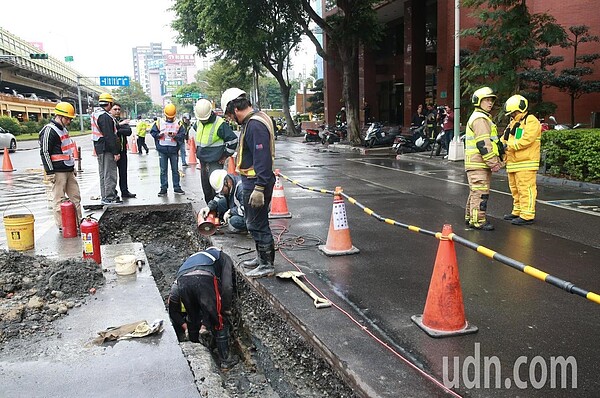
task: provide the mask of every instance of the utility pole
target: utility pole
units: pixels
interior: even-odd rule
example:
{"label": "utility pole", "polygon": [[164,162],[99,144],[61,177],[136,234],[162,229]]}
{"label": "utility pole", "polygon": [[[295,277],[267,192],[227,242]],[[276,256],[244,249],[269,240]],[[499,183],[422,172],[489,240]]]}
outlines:
{"label": "utility pole", "polygon": [[460,0],[455,0],[455,38],[454,42],[455,48],[454,77],[454,136],[452,141],[450,142],[448,152],[448,160],[453,161],[459,161],[464,159],[464,148],[460,140]]}
{"label": "utility pole", "polygon": [[79,111],[80,131],[83,135],[84,129],[83,115],[82,104],[81,93],[80,80],[81,76],[77,76],[77,89],[78,95]]}
{"label": "utility pole", "polygon": [[137,108],[137,106],[138,104],[147,103],[147,101],[134,101],[134,113],[136,114],[133,116],[137,118],[138,113]]}

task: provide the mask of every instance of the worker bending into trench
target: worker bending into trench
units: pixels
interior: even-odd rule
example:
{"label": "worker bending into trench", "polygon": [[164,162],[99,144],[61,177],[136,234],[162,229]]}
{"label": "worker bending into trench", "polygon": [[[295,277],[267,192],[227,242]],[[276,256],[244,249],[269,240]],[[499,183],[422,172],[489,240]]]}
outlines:
{"label": "worker bending into trench", "polygon": [[229,351],[229,323],[226,318],[231,315],[231,310],[235,280],[233,272],[233,262],[228,255],[215,247],[210,247],[191,256],[179,268],[168,299],[168,309],[171,320],[180,341],[184,340],[186,330],[190,341],[200,343],[201,327],[203,334],[213,334],[219,361],[219,365],[224,371],[231,368],[239,361],[238,357]]}

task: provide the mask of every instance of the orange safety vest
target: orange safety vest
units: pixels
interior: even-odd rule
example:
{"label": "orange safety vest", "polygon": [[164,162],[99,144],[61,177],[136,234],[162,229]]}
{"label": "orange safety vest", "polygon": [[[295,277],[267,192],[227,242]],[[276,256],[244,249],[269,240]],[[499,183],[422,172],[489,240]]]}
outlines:
{"label": "orange safety vest", "polygon": [[[104,109],[100,108],[93,112],[91,116],[92,140],[96,142],[100,140],[99,139],[103,137],[103,134],[99,128],[98,123],[98,118],[104,113],[109,114]],[[116,123],[114,125],[114,133],[116,134],[117,130]],[[108,115],[112,117],[110,114]]]}
{"label": "orange safety vest", "polygon": [[66,166],[74,166],[75,164],[73,155],[76,144],[70,137],[67,129],[61,129],[51,123],[49,125],[59,136],[61,140],[61,146],[62,154],[54,154],[50,155],[50,159],[54,162],[55,161],[63,161]]}

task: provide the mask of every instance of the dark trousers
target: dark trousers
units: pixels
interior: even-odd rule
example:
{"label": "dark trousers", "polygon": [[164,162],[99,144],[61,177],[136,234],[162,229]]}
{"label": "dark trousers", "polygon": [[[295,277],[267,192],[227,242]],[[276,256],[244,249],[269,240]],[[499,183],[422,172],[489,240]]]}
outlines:
{"label": "dark trousers", "polygon": [[243,191],[243,199],[246,223],[247,229],[251,234],[256,244],[261,245],[270,245],[274,243],[273,236],[270,227],[268,217],[269,209],[272,196],[274,183],[268,185],[264,190],[265,202],[261,208],[254,208],[249,205],[249,198],[253,191],[245,189]]}
{"label": "dark trousers", "polygon": [[139,135],[137,139],[138,153],[141,154],[142,154],[142,148],[144,148],[147,154],[149,151],[149,150],[145,140],[145,137],[139,137]]}
{"label": "dark trousers", "polygon": [[202,275],[185,275],[178,278],[177,282],[179,287],[180,297],[186,309],[187,315],[188,330],[190,341],[198,342],[199,338],[199,331],[202,324],[209,330],[214,331],[222,330],[224,325],[224,317],[221,306],[221,297],[218,283],[218,279],[214,276]]}
{"label": "dark trousers", "polygon": [[201,167],[201,185],[203,190],[204,198],[206,203],[210,202],[216,195],[214,190],[210,184],[209,178],[212,172],[219,169],[223,169],[223,165],[218,162],[204,162],[200,161]]}
{"label": "dark trousers", "polygon": [[120,153],[120,158],[117,162],[119,184],[120,190],[122,195],[130,191],[128,189],[127,172],[128,162],[127,157],[127,153],[128,152],[124,151]]}

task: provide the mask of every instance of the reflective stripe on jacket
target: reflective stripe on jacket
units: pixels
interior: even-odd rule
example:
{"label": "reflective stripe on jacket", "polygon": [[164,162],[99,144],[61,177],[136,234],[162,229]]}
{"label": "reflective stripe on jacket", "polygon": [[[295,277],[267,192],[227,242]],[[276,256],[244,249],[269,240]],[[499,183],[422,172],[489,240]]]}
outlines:
{"label": "reflective stripe on jacket", "polygon": [[[177,146],[178,144],[174,136],[178,133],[180,126],[176,121],[168,122],[169,121],[164,121],[160,123],[159,131],[162,135],[159,139],[160,145],[165,146]],[[173,136],[169,136],[170,132]]]}
{"label": "reflective stripe on jacket", "polygon": [[62,154],[51,154],[50,159],[54,162],[59,161],[63,161],[66,166],[72,167],[75,165],[74,156],[74,148],[76,145],[74,141],[70,137],[67,129],[61,129],[53,123],[47,125],[54,130],[59,136],[61,141],[61,146]]}
{"label": "reflective stripe on jacket", "polygon": [[518,115],[509,123],[509,127],[512,131],[516,123],[520,123],[516,130],[514,135],[510,134],[507,141],[507,162],[506,166],[507,172],[530,171],[536,171],[539,169],[541,145],[541,135],[542,133],[540,121],[533,115],[523,113]]}
{"label": "reflective stripe on jacket", "polygon": [[[494,163],[501,162],[497,154],[497,148],[496,146],[499,141],[496,125],[492,122],[491,116],[477,107],[467,122],[465,140],[465,170],[489,169]],[[480,118],[485,120],[489,126],[489,131],[475,131],[473,127],[473,123]]]}
{"label": "reflective stripe on jacket", "polygon": [[263,112],[258,111],[252,114],[248,121],[242,125],[242,129],[240,137],[239,151],[237,159],[236,169],[239,170],[240,175],[250,178],[256,177],[256,173],[254,169],[252,154],[245,154],[246,149],[244,144],[246,132],[248,124],[251,120],[256,120],[263,124],[268,130],[270,137],[269,136],[270,154],[272,159],[272,163],[274,163],[275,152],[274,137],[274,126],[269,116]]}
{"label": "reflective stripe on jacket", "polygon": [[195,139],[197,146],[202,148],[209,147],[223,147],[225,144],[222,138],[217,135],[218,130],[221,125],[224,121],[221,117],[217,116],[213,123],[209,123],[205,125],[198,121],[196,125],[197,130]]}
{"label": "reflective stripe on jacket", "polygon": [[[98,119],[101,115],[105,113],[108,114],[105,109],[99,108],[92,113],[91,118],[92,140],[97,142],[101,138],[103,137],[103,134],[98,125]],[[115,125],[114,133],[116,134],[117,130]]]}

